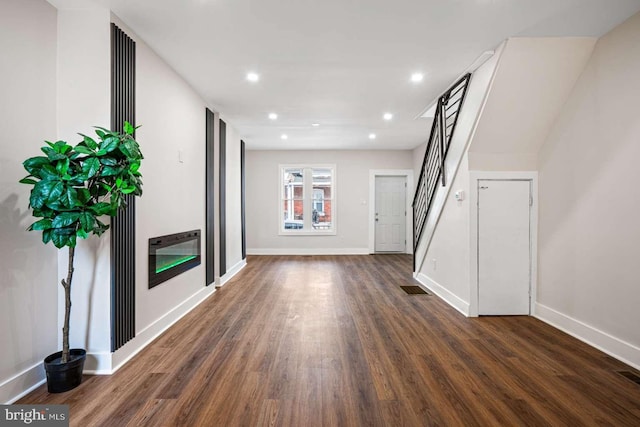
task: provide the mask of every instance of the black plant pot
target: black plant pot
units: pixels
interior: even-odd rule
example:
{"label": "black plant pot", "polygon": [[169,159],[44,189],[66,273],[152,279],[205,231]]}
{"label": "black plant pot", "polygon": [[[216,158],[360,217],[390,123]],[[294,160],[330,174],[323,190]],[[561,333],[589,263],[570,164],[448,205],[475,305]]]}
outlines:
{"label": "black plant pot", "polygon": [[62,351],[50,355],[44,359],[44,363],[47,380],[48,393],[59,393],[71,390],[81,384],[84,364],[86,357],[86,351],[83,349],[71,349],[68,363],[61,363],[62,355]]}

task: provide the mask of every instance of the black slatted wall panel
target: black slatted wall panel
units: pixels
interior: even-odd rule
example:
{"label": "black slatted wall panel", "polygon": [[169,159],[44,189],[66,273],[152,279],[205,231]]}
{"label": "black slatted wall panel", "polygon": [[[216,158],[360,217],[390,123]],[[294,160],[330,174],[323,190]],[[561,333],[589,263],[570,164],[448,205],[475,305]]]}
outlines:
{"label": "black slatted wall panel", "polygon": [[[127,196],[128,207],[111,220],[111,351],[115,351],[135,336],[135,200],[133,196]],[[111,130],[123,131],[124,120],[135,126],[135,42],[114,24],[111,24]]]}
{"label": "black slatted wall panel", "polygon": [[245,142],[241,140],[241,218],[242,240],[242,259],[246,259],[246,227],[245,204],[245,199],[246,195],[245,186],[246,183],[245,178],[246,171],[245,156]]}
{"label": "black slatted wall panel", "polygon": [[220,276],[223,276],[226,272],[226,123],[220,119],[219,124],[220,128],[219,130],[220,134],[219,141],[220,145],[219,154],[219,203],[220,211],[219,215],[220,219]]}
{"label": "black slatted wall panel", "polygon": [[215,121],[215,116],[213,112],[206,108],[206,204],[206,221],[205,244],[206,287],[213,284],[215,280],[215,275],[214,258],[215,254],[214,243],[215,236],[214,219],[215,200],[214,196],[215,182],[215,157],[214,153],[215,139],[214,129]]}

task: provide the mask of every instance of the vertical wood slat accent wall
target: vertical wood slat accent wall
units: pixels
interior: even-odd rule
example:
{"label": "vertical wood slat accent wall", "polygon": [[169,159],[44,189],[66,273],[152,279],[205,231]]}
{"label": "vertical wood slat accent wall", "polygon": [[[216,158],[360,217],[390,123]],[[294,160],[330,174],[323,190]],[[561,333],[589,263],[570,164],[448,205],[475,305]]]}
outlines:
{"label": "vertical wood slat accent wall", "polygon": [[207,108],[206,111],[206,198],[206,215],[205,248],[206,286],[213,284],[215,280],[215,263],[214,261],[215,251],[214,247],[215,231],[214,221],[215,217],[215,199],[214,195],[215,183],[215,156],[214,152],[215,140],[215,136],[214,132],[215,126],[215,114]]}
{"label": "vertical wood slat accent wall", "polygon": [[219,130],[220,134],[219,141],[220,145],[219,154],[219,203],[220,211],[219,215],[220,219],[220,276],[223,276],[226,272],[226,123],[220,119],[219,124],[220,128]]}
{"label": "vertical wood slat accent wall", "polygon": [[[129,194],[126,198],[128,207],[111,220],[111,351],[115,351],[135,336],[135,198]],[[125,119],[135,126],[135,67],[136,49],[135,42],[114,24],[111,23],[111,129],[122,132]]]}
{"label": "vertical wood slat accent wall", "polygon": [[242,242],[242,259],[246,259],[246,210],[245,212],[246,183],[245,176],[246,172],[245,167],[246,167],[245,156],[245,142],[241,140],[241,220]]}

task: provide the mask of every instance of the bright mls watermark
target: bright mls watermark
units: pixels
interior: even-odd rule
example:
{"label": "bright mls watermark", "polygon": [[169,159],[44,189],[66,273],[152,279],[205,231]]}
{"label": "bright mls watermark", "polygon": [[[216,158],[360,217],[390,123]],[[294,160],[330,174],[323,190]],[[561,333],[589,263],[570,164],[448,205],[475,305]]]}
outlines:
{"label": "bright mls watermark", "polygon": [[69,427],[69,405],[0,405],[0,427],[19,426],[26,426],[24,425],[43,427]]}

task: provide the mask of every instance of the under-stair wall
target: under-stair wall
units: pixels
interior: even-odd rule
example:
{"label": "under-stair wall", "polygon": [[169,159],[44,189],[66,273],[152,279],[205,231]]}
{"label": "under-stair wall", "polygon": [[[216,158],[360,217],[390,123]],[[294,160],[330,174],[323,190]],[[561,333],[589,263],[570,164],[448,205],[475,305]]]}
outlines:
{"label": "under-stair wall", "polygon": [[637,160],[640,155],[640,130],[637,104],[640,93],[640,50],[640,13],[599,39],[581,38],[509,39],[500,57],[488,96],[450,191],[443,187],[437,218],[430,218],[432,230],[419,249],[417,279],[464,314],[473,312],[471,261],[478,253],[471,243],[470,218],[477,210],[467,200],[458,203],[452,195],[458,190],[469,191],[474,172],[512,174],[525,171],[536,171],[539,178],[537,254],[537,285],[533,294],[534,316],[635,367],[640,369],[640,322],[638,280],[639,271],[637,242],[639,238],[637,183],[640,178]]}
{"label": "under-stair wall", "polygon": [[[471,298],[471,292],[477,292],[477,284],[471,283],[474,279],[472,258],[477,255],[471,228],[471,216],[476,214],[475,206],[470,206],[471,176],[473,171],[535,171],[538,151],[586,63],[595,43],[594,38],[548,38],[542,39],[517,38],[507,40],[492,59],[474,73],[468,97],[462,110],[459,124],[447,160],[447,186],[439,188],[434,211],[429,214],[428,225],[417,251],[415,276],[424,285],[465,315],[477,314],[477,298]],[[476,103],[482,88],[485,96],[481,105]],[[455,193],[461,191],[464,195],[461,201],[456,200]]]}
{"label": "under-stair wall", "polygon": [[464,102],[459,113],[455,131],[451,140],[444,164],[445,185],[438,185],[420,238],[415,249],[415,272],[419,272],[425,260],[425,256],[445,203],[461,160],[471,139],[477,120],[480,115],[494,75],[503,48],[502,44],[490,59],[473,73],[471,77]]}

